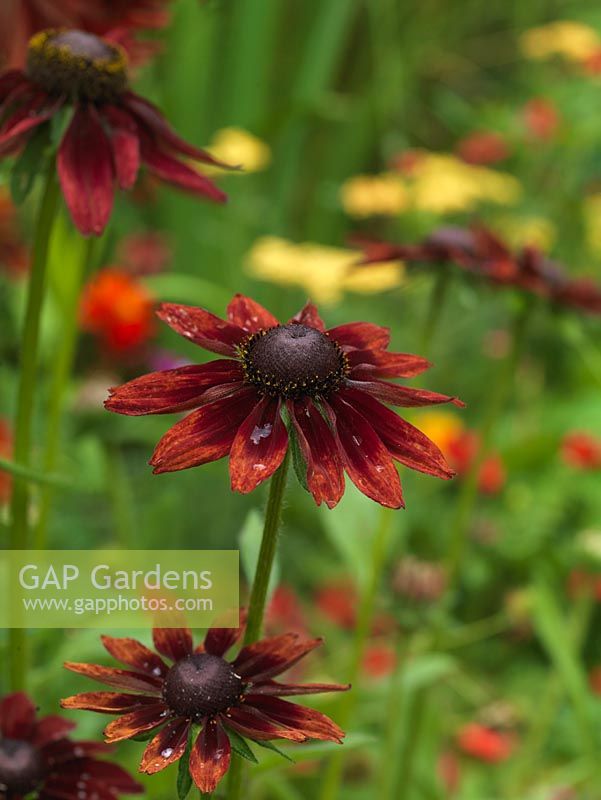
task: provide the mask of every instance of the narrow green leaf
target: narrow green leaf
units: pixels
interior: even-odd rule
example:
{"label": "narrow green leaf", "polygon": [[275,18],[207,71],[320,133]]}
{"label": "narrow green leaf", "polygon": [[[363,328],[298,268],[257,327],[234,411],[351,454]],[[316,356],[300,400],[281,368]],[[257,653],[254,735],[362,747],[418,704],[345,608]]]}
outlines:
{"label": "narrow green leaf", "polygon": [[232,750],[239,756],[255,764],[259,764],[258,760],[248,745],[245,739],[232,729],[226,728],[226,732],[229,738]]}
{"label": "narrow green leaf", "polygon": [[179,800],[185,800],[191,790],[192,784],[192,778],[189,767],[190,755],[194,741],[198,732],[196,726],[191,725],[186,749],[184,754],[180,760],[178,765],[177,788],[178,796]]}
{"label": "narrow green leaf", "polygon": [[53,486],[61,488],[70,488],[74,485],[67,480],[59,476],[51,474],[45,474],[31,468],[27,468],[6,459],[0,457],[0,470],[9,473],[16,478],[29,482]]}
{"label": "narrow green leaf", "polygon": [[259,746],[272,751],[276,753],[283,758],[290,762],[294,764],[296,763],[294,759],[270,741],[261,741],[253,739],[253,742]]}

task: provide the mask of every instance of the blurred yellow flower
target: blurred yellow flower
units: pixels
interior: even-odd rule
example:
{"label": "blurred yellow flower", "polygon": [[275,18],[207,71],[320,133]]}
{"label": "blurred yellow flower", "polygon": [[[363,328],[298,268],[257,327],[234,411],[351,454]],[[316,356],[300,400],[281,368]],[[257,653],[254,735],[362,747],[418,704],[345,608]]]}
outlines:
{"label": "blurred yellow flower", "polygon": [[450,412],[441,410],[429,410],[415,415],[416,423],[420,430],[438,446],[443,453],[447,453],[451,445],[465,429],[463,421],[456,415]]}
{"label": "blurred yellow flower", "polygon": [[592,27],[576,21],[557,21],[546,25],[534,28],[524,33],[520,40],[521,48],[526,57],[538,60],[558,55],[574,61],[583,61],[596,53],[601,46],[601,40],[598,34]]}
{"label": "blurred yellow flower", "polygon": [[407,191],[403,181],[398,175],[391,173],[383,173],[378,175],[358,175],[347,180],[342,186],[340,192],[341,202],[344,209],[349,215],[360,218],[380,215],[385,216],[395,216],[407,207]]}
{"label": "blurred yellow flower", "polygon": [[262,237],[252,247],[247,257],[246,271],[255,278],[276,284],[302,287],[313,300],[320,303],[331,304],[340,300],[345,291],[366,294],[378,293],[398,287],[403,280],[403,266],[399,263],[374,264],[367,267],[355,267],[358,257],[357,251],[329,247],[309,242],[298,244],[276,237]]}
{"label": "blurred yellow flower", "polygon": [[551,221],[543,217],[532,216],[528,217],[510,216],[504,216],[495,221],[495,227],[512,246],[516,248],[527,246],[533,246],[545,251],[549,251],[555,242],[557,233],[555,227]]}
{"label": "blurred yellow flower", "polygon": [[584,202],[584,216],[586,231],[586,237],[589,248],[597,255],[601,255],[601,192],[587,197]]}
{"label": "blurred yellow flower", "polygon": [[[212,155],[232,166],[241,166],[241,172],[230,174],[240,174],[256,172],[264,170],[271,163],[271,151],[267,144],[246,130],[235,127],[228,127],[217,132],[207,149]],[[202,168],[206,173],[206,167]]]}
{"label": "blurred yellow flower", "polygon": [[452,155],[435,153],[426,153],[415,165],[413,173],[413,183],[410,190],[410,201],[415,209],[442,214],[446,213],[471,210],[481,202],[487,201],[509,206],[517,201],[521,194],[521,186],[517,179],[508,174],[480,166],[469,165]]}

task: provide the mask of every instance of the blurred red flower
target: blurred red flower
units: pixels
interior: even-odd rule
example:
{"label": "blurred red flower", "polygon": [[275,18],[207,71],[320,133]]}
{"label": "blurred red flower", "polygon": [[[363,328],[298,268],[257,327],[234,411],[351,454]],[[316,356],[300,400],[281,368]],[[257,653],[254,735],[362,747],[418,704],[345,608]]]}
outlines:
{"label": "blurred red flower", "polygon": [[165,235],[159,232],[150,231],[140,233],[130,234],[122,240],[118,249],[118,259],[124,270],[136,277],[140,277],[158,274],[164,271],[172,260],[172,249]]}
{"label": "blurred red flower", "polygon": [[113,657],[127,666],[128,670],[71,662],[64,664],[68,669],[121,690],[117,693],[93,692],[73,696],[62,701],[62,707],[119,715],[104,729],[107,742],[117,742],[159,730],[145,748],[139,771],[155,775],[184,756],[193,725],[203,725],[199,732],[195,729],[189,764],[190,773],[197,787],[204,793],[212,793],[229,769],[231,752],[228,729],[252,740],[265,741],[276,739],[303,742],[313,739],[341,743],[345,734],[333,721],[318,711],[281,699],[287,697],[348,690],[349,685],[329,684],[284,684],[274,680],[321,644],[322,639],[303,639],[291,633],[270,638],[243,647],[231,662],[225,656],[243,634],[244,614],[240,629],[210,629],[201,645],[195,648],[190,629],[156,629],[152,632],[156,653],[135,640],[102,637],[103,645]]}
{"label": "blurred red flower", "polygon": [[[0,457],[9,460],[12,458],[13,450],[13,438],[11,428],[6,420],[0,418]],[[12,487],[12,480],[11,475],[0,469],[0,506],[7,504],[10,500]]]}
{"label": "blurred red flower", "polygon": [[184,190],[220,203],[225,202],[226,196],[207,178],[184,162],[183,157],[214,165],[219,164],[206,152],[189,144],[177,135],[157,108],[129,89],[126,58],[123,49],[107,40],[79,30],[48,30],[36,34],[30,42],[26,69],[13,70],[0,74],[0,114],[4,118],[0,136],[0,157],[13,156],[35,136],[48,135],[50,121],[69,110],[70,121],[58,146],[56,165],[63,195],[75,225],[85,235],[102,233],[111,216],[116,186],[125,191],[133,187],[143,164],[160,179]]}
{"label": "blurred red flower", "polygon": [[458,142],[456,149],[457,155],[468,164],[478,165],[495,164],[508,158],[510,154],[509,146],[505,139],[500,134],[490,131],[481,131],[470,134]]}
{"label": "blurred red flower", "polygon": [[[150,461],[156,474],[191,468],[229,456],[232,490],[248,494],[280,468],[289,448],[289,428],[296,440],[306,473],[301,476],[317,503],[335,507],[345,491],[344,472],[363,494],[387,507],[404,507],[400,480],[394,461],[444,480],[454,476],[438,447],[387,406],[415,407],[451,403],[462,406],[458,398],[390,383],[380,378],[413,377],[428,368],[428,362],[418,356],[388,352],[391,331],[368,322],[349,323],[327,330],[315,306],[310,303],[283,325],[270,312],[248,297],[236,295],[229,305],[226,321],[201,308],[165,303],[160,308],[157,315],[178,334],[204,348],[228,358],[165,372],[150,373],[113,390],[105,405],[109,411],[132,416],[193,411],[164,434]],[[284,411],[291,423],[288,430],[281,415]]]}
{"label": "blurred red flower", "polygon": [[514,748],[514,738],[507,733],[496,730],[475,722],[464,725],[458,732],[456,740],[459,748],[463,753],[477,760],[493,764],[505,761],[509,758]]}
{"label": "blurred red flower", "polygon": [[586,432],[580,431],[574,431],[565,435],[561,444],[561,454],[565,463],[572,467],[583,470],[596,470],[601,469],[601,440]]}
{"label": "blurred red flower", "polygon": [[317,590],[315,597],[315,604],[319,612],[329,620],[342,629],[351,630],[355,627],[358,604],[358,595],[357,590],[350,580],[343,579],[326,583]]}
{"label": "blurred red flower", "polygon": [[82,329],[97,336],[105,347],[113,353],[120,353],[138,348],[149,340],[154,332],[154,300],[142,285],[129,275],[114,268],[106,268],[93,277],[82,293],[80,309],[80,321]]}
{"label": "blurred red flower", "polygon": [[78,28],[100,35],[111,34],[123,44],[134,57],[143,56],[157,49],[155,43],[135,41],[132,33],[140,29],[157,29],[166,26],[170,18],[166,9],[171,0],[51,0],[2,0],[0,11],[0,61],[11,67],[24,66],[29,39],[37,32],[50,28]]}
{"label": "blurred red flower", "polygon": [[[460,432],[456,437],[450,440],[444,452],[448,460],[459,476],[467,474],[470,470],[474,461],[477,457],[480,444],[480,438],[477,432],[466,430]],[[502,459],[498,454],[493,454],[485,458],[480,468],[478,479],[478,489],[485,494],[496,494],[502,489],[506,481],[506,473]]]}
{"label": "blurred red flower", "polygon": [[35,706],[28,696],[20,692],[4,696],[0,702],[0,797],[12,800],[19,800],[26,796],[32,800],[80,800],[84,797],[115,800],[122,794],[141,794],[144,788],[118,765],[96,758],[100,754],[105,754],[110,749],[102,743],[87,741],[74,741],[68,736],[75,727],[73,722],[56,715],[37,718]]}
{"label": "blurred red flower", "polygon": [[540,140],[548,140],[553,138],[558,129],[560,122],[560,116],[554,103],[546,98],[539,97],[529,100],[523,107],[523,117],[524,123],[529,134],[534,138]]}
{"label": "blurred red flower", "polygon": [[569,572],[567,586],[567,590],[570,597],[575,598],[585,595],[590,596],[601,602],[601,576],[592,574],[584,570],[574,569]]}
{"label": "blurred red flower", "polygon": [[598,666],[591,671],[589,677],[589,684],[592,691],[596,694],[601,696],[601,666]]}
{"label": "blurred red flower", "polygon": [[304,634],[307,630],[304,611],[300,601],[298,595],[293,588],[285,584],[280,584],[274,591],[266,611],[266,625],[268,629],[284,629],[289,630],[295,633]]}
{"label": "blurred red flower", "polygon": [[29,266],[29,253],[22,240],[18,227],[16,210],[9,196],[4,190],[0,189],[0,267],[6,270],[10,277],[17,278],[27,273]]}
{"label": "blurred red flower", "polygon": [[459,788],[461,780],[461,764],[456,754],[449,750],[441,753],[438,759],[437,766],[437,773],[442,784],[449,796],[454,795]]}
{"label": "blurred red flower", "polygon": [[368,644],[363,659],[362,667],[364,674],[373,679],[379,679],[387,677],[393,673],[396,667],[397,659],[395,650],[391,645],[384,642],[373,642]]}

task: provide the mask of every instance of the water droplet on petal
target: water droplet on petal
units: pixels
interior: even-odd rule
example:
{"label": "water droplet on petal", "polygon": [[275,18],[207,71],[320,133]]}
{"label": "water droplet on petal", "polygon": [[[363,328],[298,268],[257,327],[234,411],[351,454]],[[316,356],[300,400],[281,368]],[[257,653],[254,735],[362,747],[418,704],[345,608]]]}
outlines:
{"label": "water droplet on petal", "polygon": [[262,439],[268,438],[272,432],[272,425],[268,423],[262,427],[256,426],[255,427],[250,437],[251,441],[256,445],[259,445]]}
{"label": "water droplet on petal", "polygon": [[161,756],[166,759],[170,758],[174,752],[173,748],[167,748],[162,751],[161,752]]}

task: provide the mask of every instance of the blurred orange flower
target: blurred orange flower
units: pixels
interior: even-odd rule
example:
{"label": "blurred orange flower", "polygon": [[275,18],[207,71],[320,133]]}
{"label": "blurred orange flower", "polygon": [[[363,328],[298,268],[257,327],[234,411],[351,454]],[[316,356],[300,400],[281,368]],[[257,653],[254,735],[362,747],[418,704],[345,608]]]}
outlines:
{"label": "blurred orange flower", "polygon": [[134,276],[139,277],[157,274],[163,272],[169,264],[172,258],[172,249],[165,235],[159,232],[147,231],[128,235],[121,243],[119,249],[119,260],[125,271]]}
{"label": "blurred orange flower", "polygon": [[82,329],[98,337],[106,348],[114,353],[124,352],[138,348],[150,339],[154,330],[153,298],[141,284],[129,275],[115,268],[106,268],[93,278],[83,292],[80,310],[80,318]]}
{"label": "blurred orange flower", "polygon": [[502,762],[509,758],[514,748],[514,739],[510,734],[502,732],[478,723],[474,722],[465,725],[458,732],[456,741],[459,748],[463,753],[477,760],[492,764]]}
{"label": "blurred orange flower", "polygon": [[305,634],[307,630],[303,608],[296,592],[289,586],[281,583],[274,591],[266,612],[266,627],[278,632],[284,629],[289,630],[294,633]]}
{"label": "blurred orange flower", "polygon": [[601,696],[601,665],[592,670],[589,676],[589,683],[591,688],[594,693]]}
{"label": "blurred orange flower", "polygon": [[574,431],[567,434],[563,439],[561,446],[561,454],[565,463],[574,468],[584,470],[596,470],[601,469],[601,439],[597,438],[586,432],[580,431]]}
{"label": "blurred orange flower", "polygon": [[568,576],[567,591],[571,598],[577,598],[584,595],[588,595],[601,602],[601,576],[594,575],[584,570],[573,569]]}
{"label": "blurred orange flower", "polygon": [[[7,459],[12,458],[13,442],[12,431],[6,420],[0,418],[0,457]],[[0,506],[7,504],[11,498],[12,479],[10,475],[4,471],[0,470]]]}
{"label": "blurred orange flower", "polygon": [[318,589],[315,599],[316,607],[327,619],[343,629],[351,629],[355,626],[358,600],[357,590],[349,580],[330,581]]}

